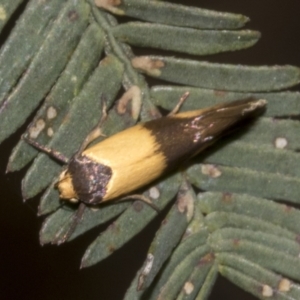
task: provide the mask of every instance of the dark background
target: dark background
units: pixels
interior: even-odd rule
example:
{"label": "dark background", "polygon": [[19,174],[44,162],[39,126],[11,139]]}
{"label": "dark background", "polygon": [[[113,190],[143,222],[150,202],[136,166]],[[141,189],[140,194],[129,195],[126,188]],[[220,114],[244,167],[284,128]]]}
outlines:
{"label": "dark background", "polygon": [[[40,247],[38,234],[43,219],[36,216],[37,199],[23,203],[20,189],[23,172],[15,174],[4,174],[9,154],[12,148],[16,144],[21,132],[20,131],[0,145],[0,298],[5,300],[12,299],[73,299],[96,299],[115,300],[122,299],[126,290],[145,257],[146,252],[152,237],[161,220],[157,219],[137,237],[122,249],[113,254],[110,258],[90,268],[79,270],[80,260],[86,248],[97,234],[99,228],[69,243],[58,247],[49,245]],[[225,0],[207,1],[185,1],[184,4],[198,5],[204,8],[245,14],[252,19],[247,28],[262,31],[262,37],[258,44],[247,50],[207,57],[203,59],[215,62],[240,63],[254,65],[290,64],[300,66],[300,30],[299,11],[300,5],[299,0],[276,1],[272,0],[262,0],[241,1]],[[210,299],[255,299],[220,277]],[[184,1],[172,1],[180,3]]]}

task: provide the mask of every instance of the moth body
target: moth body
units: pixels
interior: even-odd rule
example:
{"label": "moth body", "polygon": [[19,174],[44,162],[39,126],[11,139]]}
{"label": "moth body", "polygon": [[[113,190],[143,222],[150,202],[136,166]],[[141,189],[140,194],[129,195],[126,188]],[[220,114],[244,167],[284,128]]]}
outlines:
{"label": "moth body", "polygon": [[262,111],[266,104],[265,100],[246,99],[218,105],[210,108],[180,113],[139,124],[120,132],[85,150],[79,155],[75,155],[70,161],[66,169],[61,175],[57,186],[61,198],[72,201],[80,201],[90,204],[97,204],[127,195],[159,178],[164,173],[176,168],[184,161],[196,155],[223,135],[236,124],[245,119],[256,115]]}

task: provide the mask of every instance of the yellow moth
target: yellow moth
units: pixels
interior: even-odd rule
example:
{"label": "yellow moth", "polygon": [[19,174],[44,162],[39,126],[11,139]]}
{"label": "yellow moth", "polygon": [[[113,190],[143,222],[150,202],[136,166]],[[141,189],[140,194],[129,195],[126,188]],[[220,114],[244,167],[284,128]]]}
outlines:
{"label": "yellow moth", "polygon": [[61,174],[57,185],[61,198],[75,201],[81,201],[88,204],[97,204],[127,195],[155,180],[163,174],[177,167],[184,161],[196,155],[219,138],[237,123],[245,118],[252,117],[263,110],[266,104],[265,100],[246,99],[222,104],[205,109],[184,112],[139,124],[118,133],[74,156],[69,162],[67,167]]}
{"label": "yellow moth", "polygon": [[[148,199],[140,195],[131,195],[138,189],[145,186],[158,178],[165,173],[175,169],[188,159],[194,156],[225,134],[240,122],[248,118],[254,117],[263,111],[266,105],[266,100],[250,98],[227,103],[223,103],[209,108],[173,114],[150,121],[136,125],[118,133],[83,151],[80,150],[69,160],[61,154],[56,151],[40,145],[33,140],[24,137],[30,144],[66,163],[66,167],[60,175],[57,185],[61,199],[73,202],[82,202],[68,230],[63,237],[58,239],[57,244],[64,242],[69,238],[83,214],[86,205],[96,205],[106,201],[128,199],[130,195],[146,202],[156,209],[155,205]],[[80,147],[84,148],[85,143]]]}

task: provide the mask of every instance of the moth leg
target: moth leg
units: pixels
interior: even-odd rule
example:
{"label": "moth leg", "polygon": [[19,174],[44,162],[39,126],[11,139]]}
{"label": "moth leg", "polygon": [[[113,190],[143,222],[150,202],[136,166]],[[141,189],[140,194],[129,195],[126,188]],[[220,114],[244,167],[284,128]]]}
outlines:
{"label": "moth leg", "polygon": [[176,105],[173,109],[168,115],[169,116],[175,115],[177,112],[178,114],[178,112],[185,101],[188,97],[190,93],[190,91],[189,93],[188,91],[184,93],[181,97]]}
{"label": "moth leg", "polygon": [[104,98],[102,98],[102,115],[99,121],[98,122],[90,132],[85,139],[77,152],[79,154],[81,154],[82,151],[86,149],[86,148],[89,144],[100,136],[106,136],[101,132],[101,128],[103,124],[107,118],[108,114],[107,113],[107,107],[106,102]]}
{"label": "moth leg", "polygon": [[47,154],[61,162],[67,164],[69,160],[69,158],[68,158],[61,153],[49,147],[42,145],[35,141],[23,135],[22,138],[24,140],[29,144],[35,148]]}
{"label": "moth leg", "polygon": [[141,194],[135,194],[127,196],[117,199],[117,201],[126,201],[130,199],[134,199],[139,200],[146,203],[148,205],[152,208],[158,213],[160,212],[160,210],[152,201],[152,200],[145,196]]}
{"label": "moth leg", "polygon": [[68,240],[74,232],[77,226],[80,222],[82,219],[82,217],[86,208],[86,206],[84,203],[80,203],[79,207],[78,208],[72,217],[72,220],[70,225],[65,234],[60,238],[59,237],[52,242],[54,244],[60,245]]}

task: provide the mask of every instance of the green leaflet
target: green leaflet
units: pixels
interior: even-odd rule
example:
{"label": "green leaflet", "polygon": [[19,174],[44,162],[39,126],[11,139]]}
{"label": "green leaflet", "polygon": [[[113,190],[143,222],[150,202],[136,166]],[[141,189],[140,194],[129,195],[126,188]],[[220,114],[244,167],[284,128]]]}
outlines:
{"label": "green leaflet", "polygon": [[[38,142],[42,145],[47,145],[59,128],[72,104],[72,100],[77,96],[91,73],[99,62],[104,44],[104,34],[97,24],[91,24],[84,33],[77,47],[71,57],[66,67],[62,73],[33,120],[26,131],[30,136],[34,136],[34,140]],[[25,141],[21,140],[14,149],[10,157],[7,169],[9,171],[15,171],[20,169],[30,162],[38,153],[39,151],[28,145]],[[39,132],[37,124],[43,120],[44,127]]]}
{"label": "green leaflet", "polygon": [[[43,2],[35,1],[30,1],[12,32],[2,47],[0,55],[0,63],[1,67],[0,72],[0,104],[3,104],[8,94],[20,78],[22,74],[28,67],[33,57],[36,55],[52,27],[52,22],[57,16],[66,1],[54,0],[49,5],[45,6]],[[8,6],[13,10],[14,5],[8,0],[9,4],[3,3],[4,10],[6,10]],[[18,1],[12,1],[17,5]],[[30,31],[31,35],[27,35]]]}
{"label": "green leaflet", "polygon": [[[53,138],[49,144],[49,146],[63,153],[68,157],[74,154],[81,144],[84,138],[92,129],[97,123],[101,117],[102,112],[101,103],[101,95],[105,96],[109,108],[121,86],[121,80],[123,73],[123,65],[113,56],[106,56],[90,77],[78,96],[73,100],[73,104],[58,132]],[[28,171],[23,181],[22,186],[23,197],[26,199],[32,197],[45,188],[60,172],[60,166],[45,154],[40,153],[35,160],[34,163]],[[40,177],[41,172],[45,173],[42,179]]]}
{"label": "green leaflet", "polygon": [[[247,30],[236,31],[206,30],[199,30],[187,28],[183,28],[142,22],[128,22],[114,27],[112,32],[115,37],[121,41],[129,44],[135,46],[155,48],[197,55],[204,55],[217,53],[227,51],[233,51],[249,47],[256,43],[260,36],[259,32]],[[178,36],[183,36],[179,40]]]}
{"label": "green leaflet", "polygon": [[177,26],[197,28],[230,29],[238,28],[245,25],[245,23],[249,21],[248,17],[242,15],[229,13],[218,12],[210,10],[170,3],[171,2],[158,1],[136,0],[123,0],[120,4],[115,6],[111,3],[108,3],[104,1],[95,1],[96,5],[118,15],[125,15],[136,18],[157,23],[166,24]]}
{"label": "green leaflet", "polygon": [[[55,21],[52,27],[49,31],[45,40],[38,52],[34,57],[25,73],[19,81],[15,88],[2,104],[0,108],[0,115],[1,123],[0,142],[5,139],[24,123],[26,119],[38,105],[45,96],[66,65],[70,55],[73,52],[79,41],[82,33],[88,25],[88,20],[90,8],[86,3],[76,0],[68,2]],[[50,69],[45,62],[45,61],[51,65]]]}
{"label": "green leaflet", "polygon": [[148,75],[174,83],[185,85],[189,85],[203,88],[224,90],[229,91],[234,91],[253,92],[278,90],[290,87],[300,82],[300,75],[299,68],[292,66],[274,66],[270,67],[264,66],[259,67],[211,63],[192,60],[160,56],[144,56],[134,58],[132,61],[134,67]]}

